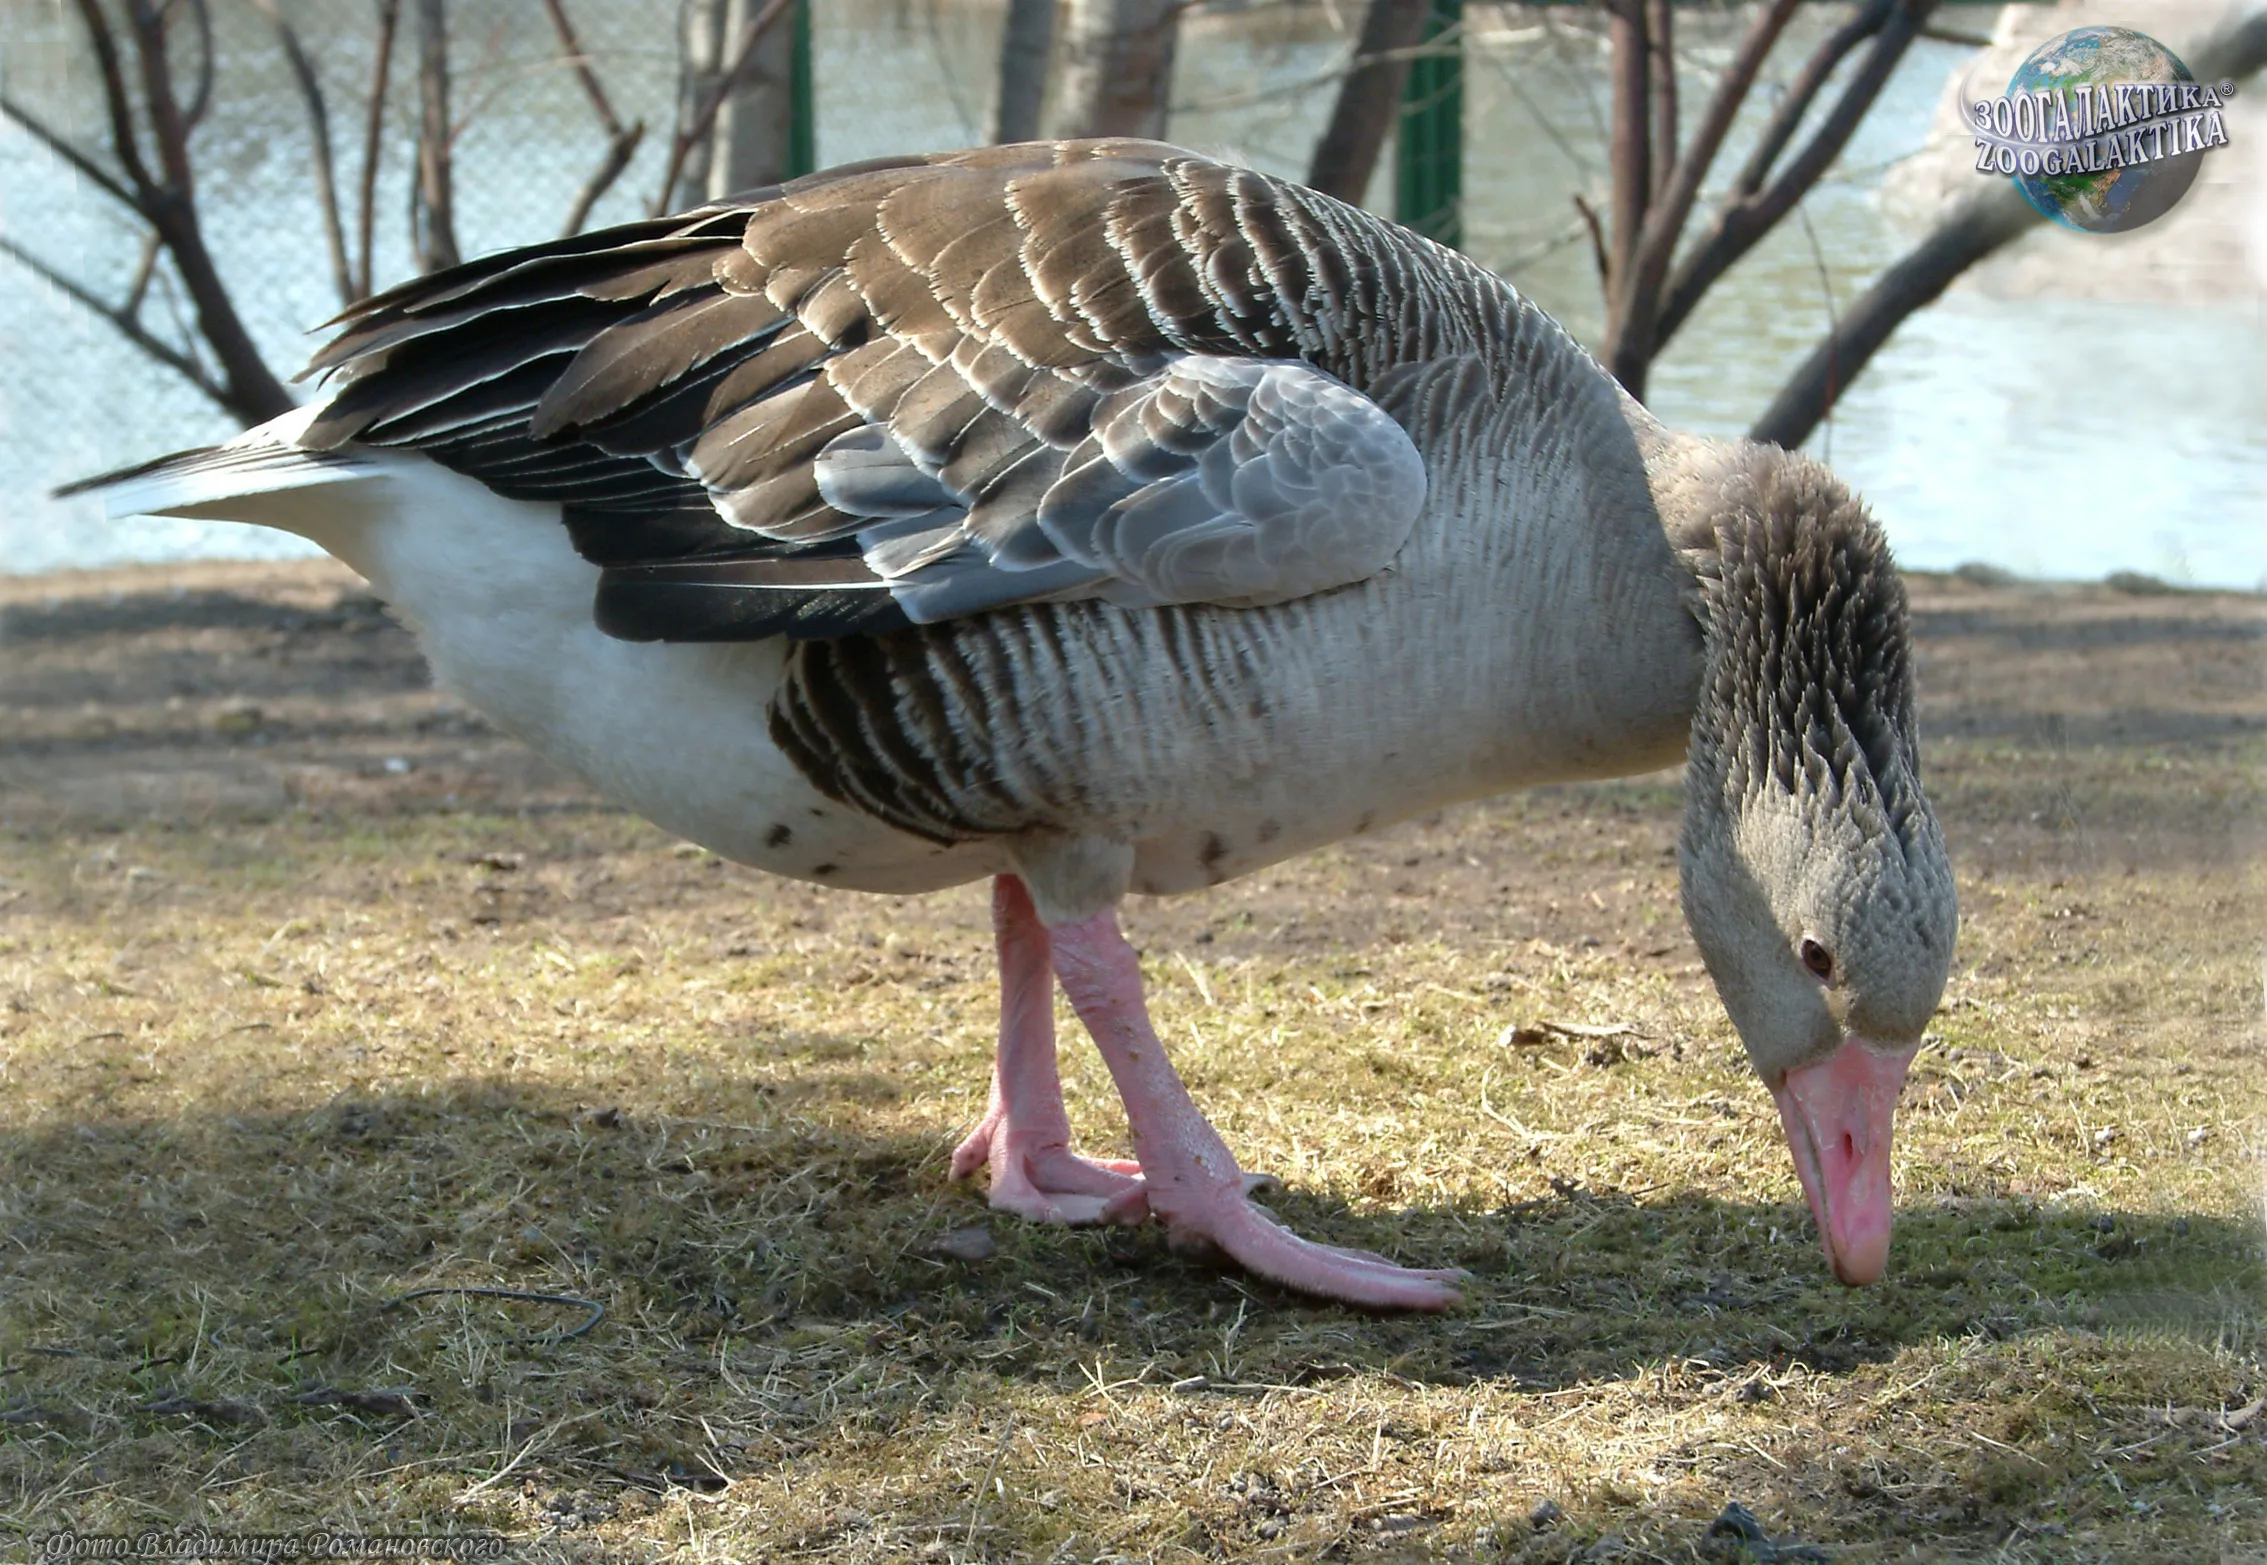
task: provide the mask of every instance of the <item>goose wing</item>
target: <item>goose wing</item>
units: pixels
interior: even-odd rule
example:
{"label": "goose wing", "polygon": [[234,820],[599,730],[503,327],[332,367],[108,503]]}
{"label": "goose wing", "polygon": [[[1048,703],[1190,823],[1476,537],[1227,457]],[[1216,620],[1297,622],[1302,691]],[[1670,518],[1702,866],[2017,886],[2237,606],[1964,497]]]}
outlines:
{"label": "goose wing", "polygon": [[1394,557],[1424,503],[1426,465],[1404,427],[1427,365],[1466,351],[1486,332],[1473,307],[1505,291],[1457,257],[1327,198],[1150,142],[1085,142],[1008,147],[836,169],[709,209],[501,255],[406,285],[357,307],[311,367],[344,381],[302,439],[317,449],[350,442],[415,448],[509,496],[560,501],[579,550],[603,568],[596,613],[603,629],[636,640],[838,636],[952,619],[1019,602],[1094,597],[1127,606],[1274,603],[1365,579]]}

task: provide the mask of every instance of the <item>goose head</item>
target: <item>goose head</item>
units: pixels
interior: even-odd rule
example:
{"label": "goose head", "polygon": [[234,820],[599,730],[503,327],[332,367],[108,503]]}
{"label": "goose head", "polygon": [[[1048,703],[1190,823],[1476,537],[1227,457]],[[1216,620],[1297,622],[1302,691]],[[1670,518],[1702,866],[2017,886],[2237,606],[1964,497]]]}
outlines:
{"label": "goose head", "polygon": [[1891,1226],[1890,1140],[1896,1098],[1948,976],[1958,919],[1952,871],[1919,772],[1904,590],[1879,529],[1841,483],[1813,462],[1773,449],[1746,447],[1717,491],[1708,528],[1714,547],[1697,553],[1707,664],[1689,750],[1686,806],[1679,851],[1683,907],[1705,963],[1756,1071],[1772,1094],[1832,1268],[1845,1285],[1872,1282],[1885,1270]]}

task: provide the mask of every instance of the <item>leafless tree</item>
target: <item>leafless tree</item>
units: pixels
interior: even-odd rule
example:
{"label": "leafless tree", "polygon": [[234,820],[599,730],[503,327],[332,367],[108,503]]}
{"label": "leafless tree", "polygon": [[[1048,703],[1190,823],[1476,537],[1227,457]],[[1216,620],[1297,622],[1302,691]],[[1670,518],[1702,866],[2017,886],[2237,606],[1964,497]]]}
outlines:
{"label": "leafless tree", "polygon": [[[760,55],[768,48],[777,52],[776,92],[784,115],[790,29],[777,25],[788,16],[793,0],[690,0],[686,8],[677,123],[651,210],[657,215],[775,178],[785,159],[786,136],[783,122],[777,140],[778,157],[769,174],[750,166],[734,167],[730,147],[725,158],[718,159],[720,117],[743,84],[755,80]],[[758,176],[732,183],[738,173]]]}
{"label": "leafless tree", "polygon": [[1163,137],[1183,0],[1072,0],[1062,48],[1058,135]]}
{"label": "leafless tree", "polygon": [[[106,320],[128,341],[248,423],[276,416],[294,404],[262,359],[215,265],[200,224],[190,140],[212,103],[215,65],[209,12],[203,0],[177,0],[159,7],[148,0],[122,0],[124,42],[101,0],[73,0],[98,67],[108,130],[110,166],[11,100],[0,97],[0,112],[52,151],[96,188],[137,215],[148,228],[126,298],[114,304],[11,239],[0,238],[0,249]],[[195,330],[169,342],[143,316],[163,259],[190,304]],[[179,55],[187,57],[187,93],[177,75]]]}
{"label": "leafless tree", "polygon": [[[1633,395],[1643,398],[1650,364],[1717,280],[1795,207],[1833,164],[1939,0],[1863,0],[1849,18],[1813,49],[1769,113],[1750,153],[1718,203],[1695,225],[1696,203],[1715,160],[1798,1],[1764,0],[1728,66],[1716,82],[1689,144],[1677,145],[1672,7],[1663,0],[1608,0],[1612,92],[1609,209],[1605,220],[1580,202],[1592,229],[1608,311],[1600,358]],[[1841,64],[1863,49],[1807,137],[1797,137]]]}
{"label": "leafless tree", "polygon": [[[130,343],[248,425],[288,411],[294,401],[261,356],[207,245],[191,146],[214,101],[217,80],[208,0],[71,0],[98,71],[106,145],[81,146],[17,100],[0,95],[0,116],[15,123],[145,225],[140,255],[122,298],[114,300],[13,236],[0,235],[0,251],[98,315]],[[332,284],[342,309],[371,294],[378,219],[376,196],[387,132],[388,91],[401,30],[403,0],[373,0],[373,47],[354,189],[348,191],[320,60],[274,0],[250,0],[271,26],[306,112],[310,137],[309,167]],[[454,148],[465,124],[451,112],[446,0],[415,0],[419,106],[411,220],[413,251],[427,270],[454,263],[457,256],[454,213]],[[545,0],[565,61],[577,75],[607,138],[604,156],[567,213],[565,231],[575,233],[633,156],[645,126],[623,123],[583,51],[562,0]],[[741,32],[740,45],[755,40],[788,0],[775,0]],[[179,295],[187,304],[170,323],[152,319],[151,300]],[[704,102],[688,132],[697,141],[714,121],[718,99]]]}
{"label": "leafless tree", "polygon": [[1421,40],[1431,0],[1369,0],[1353,57],[1342,79],[1329,121],[1311,159],[1306,183],[1317,190],[1357,204],[1364,200],[1384,147],[1398,117],[1412,54]]}

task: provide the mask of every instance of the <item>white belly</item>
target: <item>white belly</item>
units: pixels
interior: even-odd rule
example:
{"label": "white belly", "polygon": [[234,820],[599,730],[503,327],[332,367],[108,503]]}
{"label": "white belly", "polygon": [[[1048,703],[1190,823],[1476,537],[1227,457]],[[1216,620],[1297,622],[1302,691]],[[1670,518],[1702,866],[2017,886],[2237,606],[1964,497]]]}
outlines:
{"label": "white belly", "polygon": [[848,810],[812,787],[770,740],[767,713],[788,652],[786,642],[702,645],[623,642],[599,632],[590,614],[599,571],[575,553],[555,505],[501,499],[476,482],[416,458],[397,458],[387,479],[327,489],[325,518],[300,529],[366,577],[411,626],[440,683],[516,737],[643,817],[736,862],[820,884],[883,892],[926,892],[1004,869],[1005,855],[990,843],[945,849]]}

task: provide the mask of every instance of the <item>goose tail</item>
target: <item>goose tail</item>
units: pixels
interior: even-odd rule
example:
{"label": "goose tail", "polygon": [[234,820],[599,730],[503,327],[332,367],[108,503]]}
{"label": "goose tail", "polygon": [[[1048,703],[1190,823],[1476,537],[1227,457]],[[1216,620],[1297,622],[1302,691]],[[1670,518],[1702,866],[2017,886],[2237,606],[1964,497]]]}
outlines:
{"label": "goose tail", "polygon": [[290,514],[305,498],[295,492],[380,477],[384,465],[370,455],[352,450],[310,450],[297,442],[320,407],[298,408],[219,445],[182,451],[68,484],[55,491],[57,499],[86,494],[101,497],[108,517],[149,515],[226,520],[291,529]]}

